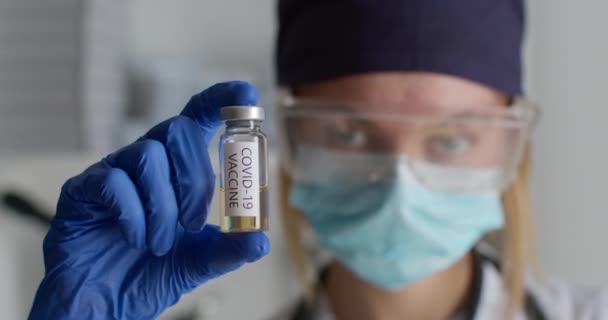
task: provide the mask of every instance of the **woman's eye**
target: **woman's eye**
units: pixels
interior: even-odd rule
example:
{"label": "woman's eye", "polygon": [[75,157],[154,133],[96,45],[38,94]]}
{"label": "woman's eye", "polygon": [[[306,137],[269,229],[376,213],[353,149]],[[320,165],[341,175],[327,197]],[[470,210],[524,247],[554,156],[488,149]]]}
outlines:
{"label": "woman's eye", "polygon": [[428,138],[426,144],[427,144],[426,149],[432,159],[440,160],[441,159],[447,159],[465,154],[467,152],[473,147],[474,139],[469,135],[460,133],[458,134],[445,134],[435,135]]}
{"label": "woman's eye", "polygon": [[367,136],[364,130],[358,127],[353,124],[345,122],[337,122],[332,126],[327,128],[326,133],[332,145],[340,146],[341,147],[354,148],[363,146],[367,141]]}

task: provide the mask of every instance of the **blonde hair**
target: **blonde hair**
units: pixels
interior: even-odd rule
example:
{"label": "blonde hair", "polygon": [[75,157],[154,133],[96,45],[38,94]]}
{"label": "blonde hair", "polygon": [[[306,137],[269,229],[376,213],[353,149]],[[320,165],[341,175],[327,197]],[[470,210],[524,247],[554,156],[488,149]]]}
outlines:
{"label": "blonde hair", "polygon": [[502,202],[505,214],[505,226],[502,233],[501,243],[503,284],[508,294],[507,319],[511,319],[516,311],[523,305],[525,296],[525,272],[532,266],[535,270],[538,265],[536,260],[533,236],[532,211],[529,190],[531,163],[529,146],[525,151],[516,176],[512,184],[502,195]]}
{"label": "blonde hair", "polygon": [[[507,319],[511,319],[516,311],[520,309],[524,301],[525,293],[524,277],[526,269],[535,263],[534,257],[530,199],[529,194],[530,160],[529,147],[525,152],[516,176],[512,184],[502,195],[502,201],[505,214],[505,227],[498,235],[498,241],[502,254],[502,267],[503,283],[508,295],[507,307],[505,311]],[[289,176],[282,171],[280,179],[282,223],[286,242],[292,262],[305,293],[306,302],[312,303],[316,297],[317,277],[315,268],[307,253],[303,237],[306,232],[307,224],[303,214],[289,205],[288,196],[291,183]]]}

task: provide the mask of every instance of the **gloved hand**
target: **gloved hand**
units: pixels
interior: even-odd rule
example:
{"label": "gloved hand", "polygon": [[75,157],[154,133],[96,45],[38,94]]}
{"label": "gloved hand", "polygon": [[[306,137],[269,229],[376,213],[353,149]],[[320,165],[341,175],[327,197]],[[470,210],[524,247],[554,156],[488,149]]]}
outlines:
{"label": "gloved hand", "polygon": [[152,319],[177,302],[181,295],[192,290],[202,283],[236,269],[248,262],[256,261],[269,252],[269,239],[262,233],[222,234],[216,226],[205,224],[215,184],[215,177],[208,154],[209,141],[220,125],[219,108],[229,105],[256,105],[258,95],[256,89],[244,82],[229,82],[216,85],[192,97],[180,115],[157,125],[136,142],[115,152],[66,182],[61,190],[56,213],[43,245],[46,273],[36,295],[29,319]]}

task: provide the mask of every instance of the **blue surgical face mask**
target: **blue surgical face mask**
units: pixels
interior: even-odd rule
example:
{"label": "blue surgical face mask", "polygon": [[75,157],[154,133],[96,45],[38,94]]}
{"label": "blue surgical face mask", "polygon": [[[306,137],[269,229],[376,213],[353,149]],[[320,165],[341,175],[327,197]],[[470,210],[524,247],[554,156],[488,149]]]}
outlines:
{"label": "blue surgical face mask", "polygon": [[[383,156],[354,154],[307,148],[304,152],[310,152],[321,161],[317,169],[328,173],[327,179],[295,179],[290,196],[291,205],[305,213],[321,245],[361,278],[386,289],[396,289],[448,267],[465,255],[486,232],[502,227],[504,221],[499,191],[470,194],[461,194],[432,191],[418,183],[410,171],[406,159],[389,159]],[[348,175],[349,167],[358,173],[362,164],[367,167],[377,165],[382,166],[393,165],[391,178],[375,179],[357,174]],[[331,163],[341,164],[338,168],[326,170]]]}

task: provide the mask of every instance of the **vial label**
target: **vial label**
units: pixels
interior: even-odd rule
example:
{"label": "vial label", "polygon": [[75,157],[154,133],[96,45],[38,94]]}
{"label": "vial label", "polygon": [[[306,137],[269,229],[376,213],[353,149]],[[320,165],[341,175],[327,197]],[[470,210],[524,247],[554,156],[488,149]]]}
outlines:
{"label": "vial label", "polygon": [[224,179],[225,216],[258,216],[260,211],[260,192],[258,142],[232,142],[224,144],[223,149]]}

